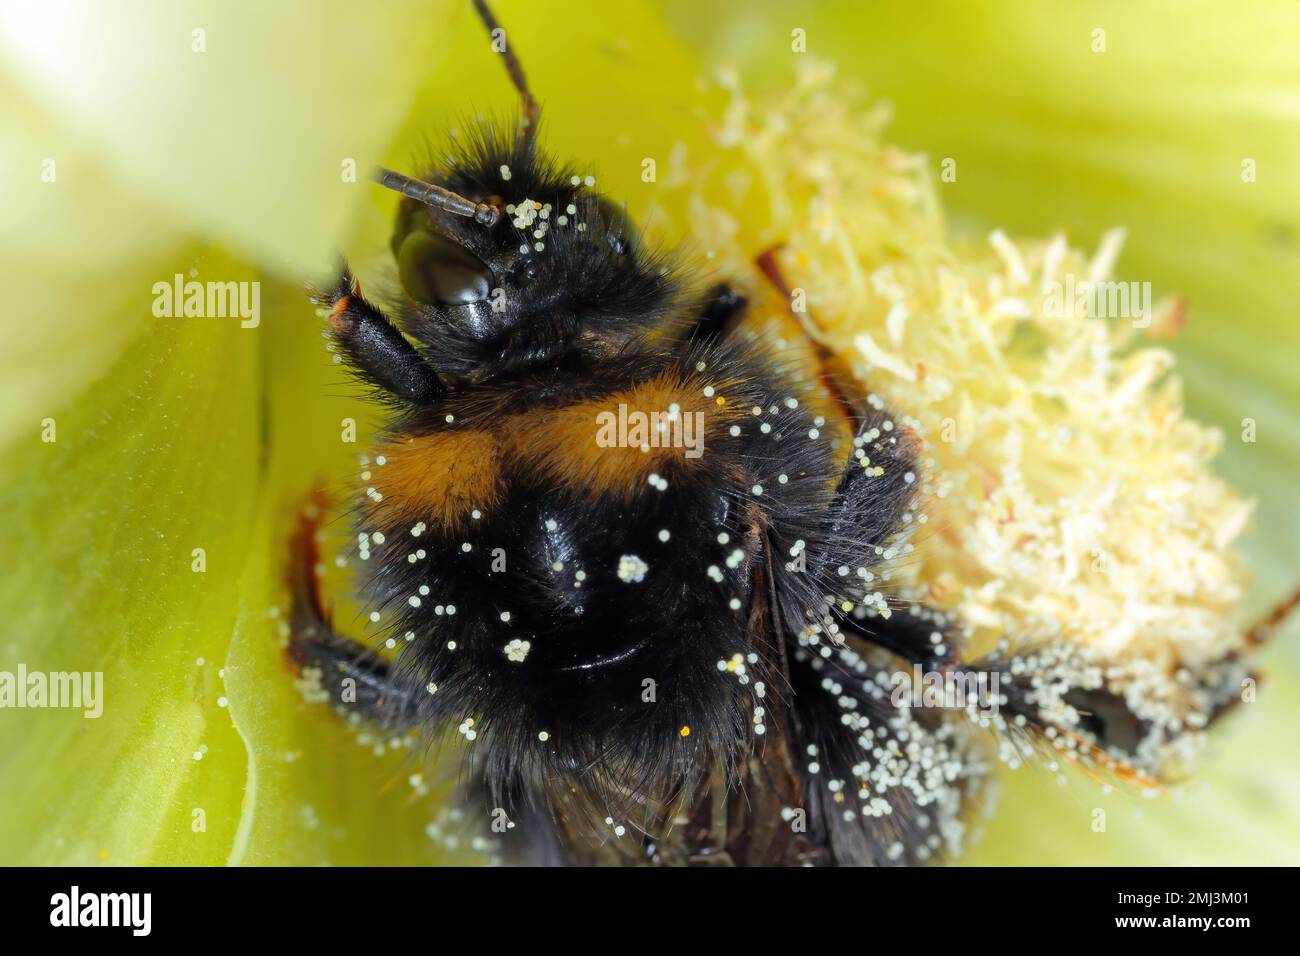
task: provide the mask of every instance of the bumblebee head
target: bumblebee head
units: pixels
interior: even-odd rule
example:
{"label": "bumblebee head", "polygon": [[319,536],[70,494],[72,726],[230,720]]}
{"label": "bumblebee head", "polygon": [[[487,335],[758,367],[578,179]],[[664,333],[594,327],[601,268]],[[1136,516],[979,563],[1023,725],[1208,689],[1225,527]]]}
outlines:
{"label": "bumblebee head", "polygon": [[409,301],[407,329],[435,353],[440,370],[477,381],[554,365],[583,366],[637,343],[676,304],[678,283],[667,260],[645,250],[635,224],[622,207],[591,188],[595,180],[556,167],[537,156],[531,141],[520,134],[499,136],[488,126],[428,182],[383,169],[378,181],[406,197],[399,209],[392,245],[403,293]]}
{"label": "bumblebee head", "polygon": [[406,330],[421,341],[438,372],[472,382],[511,376],[538,368],[582,368],[640,343],[680,300],[680,285],[664,258],[645,253],[637,230],[623,207],[594,191],[594,177],[558,168],[540,156],[536,140],[542,108],[528,86],[522,65],[485,0],[473,3],[520,98],[521,118],[501,132],[478,120],[463,125],[470,133],[458,140],[459,152],[423,180],[381,168],[377,181],[404,196],[392,242],[402,288],[410,303]]}

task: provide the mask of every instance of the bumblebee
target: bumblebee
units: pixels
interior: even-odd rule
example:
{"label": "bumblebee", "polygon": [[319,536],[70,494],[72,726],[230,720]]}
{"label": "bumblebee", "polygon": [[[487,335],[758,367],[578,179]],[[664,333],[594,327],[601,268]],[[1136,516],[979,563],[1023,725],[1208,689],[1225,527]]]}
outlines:
{"label": "bumblebee", "polygon": [[[1149,753],[1179,731],[1077,652],[1035,647],[966,661],[961,621],[890,592],[888,568],[906,555],[921,500],[920,438],[907,419],[849,385],[832,355],[813,345],[806,361],[775,353],[746,328],[747,299],[732,282],[700,289],[675,257],[648,250],[631,219],[587,177],[548,158],[538,145],[539,106],[512,49],[501,54],[523,106],[517,126],[480,126],[443,165],[415,178],[384,169],[379,183],[402,194],[392,245],[402,294],[390,319],[347,271],[320,298],[337,352],[391,413],[354,518],[368,572],[362,594],[399,653],[386,660],[333,632],[317,591],[314,519],[304,522],[295,559],[291,657],[329,696],[390,729],[421,728],[467,740],[466,800],[512,821],[502,840],[508,859],[543,864],[909,864],[956,854],[966,835],[969,814],[997,756],[984,728],[1000,731],[1003,749],[1046,748],[1120,776],[1138,777]],[[994,717],[979,706],[921,708],[899,689],[898,673],[938,675],[946,682],[994,677]],[[1247,664],[1234,656],[1205,669],[1188,691],[1205,723],[1228,706]],[[776,254],[766,254],[755,271],[786,295]],[[499,28],[489,8],[474,4],[490,33]]]}

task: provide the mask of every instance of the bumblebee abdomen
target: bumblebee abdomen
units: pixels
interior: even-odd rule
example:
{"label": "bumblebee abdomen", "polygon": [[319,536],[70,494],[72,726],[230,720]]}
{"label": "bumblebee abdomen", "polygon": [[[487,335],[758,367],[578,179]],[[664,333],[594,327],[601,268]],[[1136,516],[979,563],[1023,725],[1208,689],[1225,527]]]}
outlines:
{"label": "bumblebee abdomen", "polygon": [[[821,418],[819,397],[743,346],[700,346],[680,356],[647,354],[563,381],[549,375],[534,392],[526,378],[501,388],[462,389],[423,417],[402,421],[374,458],[361,520],[374,570],[365,594],[393,642],[430,727],[453,718],[521,774],[530,767],[614,765],[623,757],[603,751],[603,741],[616,741],[629,761],[654,753],[653,771],[669,777],[706,766],[746,745],[762,717],[771,650],[754,621],[768,595],[756,600],[756,582],[773,582],[772,546],[786,552],[796,542],[786,529],[816,528],[836,491],[850,449],[837,424]],[[826,592],[817,573],[803,596],[784,612],[799,616]]]}
{"label": "bumblebee abdomen", "polygon": [[[577,480],[569,474],[591,452],[552,446],[533,450],[526,461],[501,455],[488,460],[500,465],[491,482],[476,476],[474,487],[493,487],[492,503],[467,497],[464,487],[437,500],[463,501],[470,515],[440,524],[411,512],[386,511],[387,497],[372,506],[368,522],[388,517],[367,597],[400,648],[399,665],[415,686],[436,688],[422,697],[427,723],[473,716],[475,734],[507,746],[520,763],[588,765],[599,757],[590,742],[628,737],[619,728],[636,726],[632,743],[642,752],[673,753],[685,764],[708,765],[702,756],[737,746],[745,739],[747,720],[735,674],[716,667],[719,661],[753,654],[747,624],[757,539],[746,527],[744,491],[732,469],[716,470],[726,449],[692,460],[679,448],[647,465],[639,448],[610,448],[636,462]],[[531,433],[555,435],[542,423]]]}

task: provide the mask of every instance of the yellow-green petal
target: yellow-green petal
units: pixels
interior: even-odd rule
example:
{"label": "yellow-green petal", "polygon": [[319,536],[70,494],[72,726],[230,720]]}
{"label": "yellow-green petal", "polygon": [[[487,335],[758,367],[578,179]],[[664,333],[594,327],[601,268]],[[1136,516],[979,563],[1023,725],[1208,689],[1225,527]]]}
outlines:
{"label": "yellow-green petal", "polygon": [[[462,6],[447,0],[406,0],[362,7],[344,1],[214,4],[190,0],[137,3],[56,2],[7,6],[0,14],[0,63],[75,135],[84,149],[69,159],[91,155],[111,173],[113,190],[156,208],[250,258],[295,271],[328,267],[349,216],[418,86],[443,49],[445,25]],[[121,222],[124,231],[149,229],[152,219]]]}
{"label": "yellow-green petal", "polygon": [[247,544],[259,490],[258,358],[255,340],[236,325],[212,326],[174,319],[138,336],[105,378],[12,441],[0,465],[0,506],[7,517],[0,529],[0,671],[102,673],[102,716],[87,718],[83,709],[3,710],[0,714],[5,746],[0,749],[0,860],[8,864],[221,863],[238,824],[245,750],[223,705],[220,675],[234,625]]}

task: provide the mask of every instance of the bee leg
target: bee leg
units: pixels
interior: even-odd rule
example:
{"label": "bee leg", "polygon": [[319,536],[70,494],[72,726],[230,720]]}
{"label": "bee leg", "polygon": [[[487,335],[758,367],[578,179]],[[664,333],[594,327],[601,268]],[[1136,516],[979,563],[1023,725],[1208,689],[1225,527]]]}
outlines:
{"label": "bee leg", "polygon": [[904,609],[893,608],[889,617],[871,616],[858,619],[846,615],[836,622],[843,632],[869,644],[882,648],[910,664],[920,664],[924,670],[947,673],[958,663],[960,638],[943,614],[923,605],[914,605]]}
{"label": "bee leg", "polygon": [[687,863],[692,866],[716,866],[731,867],[737,864],[728,849],[728,826],[730,791],[725,774],[717,767],[711,772],[707,795],[701,806],[701,816],[707,813],[707,818],[700,821],[700,831],[708,835],[703,844],[694,846],[687,858]]}
{"label": "bee leg", "polygon": [[334,708],[357,713],[366,721],[388,731],[402,732],[416,726],[420,721],[416,705],[417,699],[404,684],[396,679],[390,667],[365,646],[330,633],[296,629],[290,639],[289,654],[304,675],[311,671],[319,671],[320,688]]}
{"label": "bee leg", "polygon": [[320,524],[324,510],[324,497],[318,493],[304,511],[291,546],[289,576],[292,599],[287,656],[292,667],[304,676],[319,674],[320,689],[334,707],[360,714],[362,718],[387,730],[402,732],[419,723],[417,703],[420,698],[407,683],[403,682],[388,664],[367,647],[334,633],[319,585],[320,551]]}
{"label": "bee leg", "polygon": [[826,331],[807,309],[794,309],[792,295],[793,291],[782,272],[776,257],[783,247],[779,245],[767,249],[756,258],[755,265],[772,286],[790,303],[789,313],[801,327],[812,346],[820,369],[819,377],[823,386],[848,421],[860,424],[868,417],[868,411],[863,403],[850,397],[854,389],[845,387],[856,380],[847,362],[829,347]]}
{"label": "bee leg", "polygon": [[[916,439],[906,427],[889,425],[893,417],[885,410],[872,410],[858,430],[854,455],[844,469],[833,498],[825,507],[792,505],[786,515],[774,522],[771,532],[773,552],[779,559],[773,568],[786,634],[820,632],[839,645],[847,636],[881,647],[909,662],[942,668],[958,659],[959,636],[946,617],[922,605],[890,608],[888,616],[869,606],[860,608],[867,581],[879,574],[877,551],[887,548],[892,537],[903,525],[915,498]],[[788,472],[798,472],[793,463],[784,464]]]}
{"label": "bee leg", "polygon": [[718,285],[711,289],[704,303],[703,310],[692,329],[688,339],[701,342],[716,342],[727,338],[742,318],[747,304],[746,298],[726,283]]}
{"label": "bee leg", "polygon": [[[850,643],[828,657],[802,649],[792,656],[790,678],[792,715],[798,716],[790,734],[791,768],[801,782],[800,802],[781,805],[801,815],[804,827],[793,849],[802,854],[796,861],[817,864],[886,866],[924,863],[958,851],[963,813],[972,806],[984,779],[982,743],[966,728],[968,717],[936,708],[899,706],[907,700],[891,672],[902,669],[862,654]],[[955,776],[926,772],[928,766],[962,768]]]}
{"label": "bee leg", "polygon": [[348,363],[363,380],[396,396],[418,404],[431,404],[445,393],[445,387],[436,374],[421,358],[414,348],[382,313],[362,295],[359,284],[345,264],[338,285],[323,297],[330,310],[327,317],[334,342]]}

